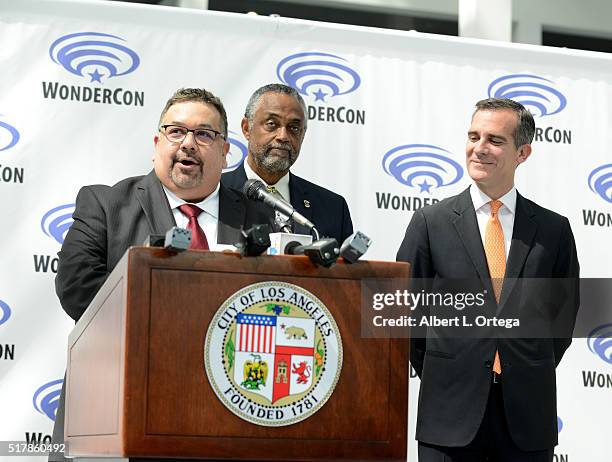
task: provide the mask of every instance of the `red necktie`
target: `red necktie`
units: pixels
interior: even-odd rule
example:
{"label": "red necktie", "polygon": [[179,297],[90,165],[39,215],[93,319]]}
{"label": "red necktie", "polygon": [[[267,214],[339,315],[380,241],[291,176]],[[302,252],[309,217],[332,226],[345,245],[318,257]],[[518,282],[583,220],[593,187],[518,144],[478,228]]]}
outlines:
{"label": "red necktie", "polygon": [[199,207],[193,204],[184,204],[178,207],[179,209],[189,220],[187,228],[192,231],[192,238],[189,249],[202,249],[209,250],[208,242],[205,234],[203,230],[200,226],[197,219],[198,215],[203,211]]}

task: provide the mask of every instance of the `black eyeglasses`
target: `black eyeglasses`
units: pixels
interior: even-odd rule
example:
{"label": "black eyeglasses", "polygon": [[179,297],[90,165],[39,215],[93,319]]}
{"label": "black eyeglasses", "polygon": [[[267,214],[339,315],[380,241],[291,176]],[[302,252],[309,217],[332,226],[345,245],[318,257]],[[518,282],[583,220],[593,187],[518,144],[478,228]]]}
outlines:
{"label": "black eyeglasses", "polygon": [[163,125],[159,128],[169,141],[173,143],[179,143],[184,140],[189,132],[193,133],[196,143],[200,145],[207,146],[212,144],[218,136],[225,140],[225,137],[222,133],[212,129],[205,129],[201,128],[195,129],[188,129],[188,128],[176,125]]}

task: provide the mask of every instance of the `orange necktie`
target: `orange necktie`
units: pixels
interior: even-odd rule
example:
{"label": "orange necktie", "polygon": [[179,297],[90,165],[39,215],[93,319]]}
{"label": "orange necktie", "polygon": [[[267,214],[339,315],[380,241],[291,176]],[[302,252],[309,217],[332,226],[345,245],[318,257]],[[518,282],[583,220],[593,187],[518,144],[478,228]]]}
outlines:
{"label": "orange necktie", "polygon": [[[499,208],[503,205],[501,201],[497,200],[490,201],[491,209],[491,215],[486,227],[485,234],[485,252],[495,297],[499,304],[506,267],[506,256],[503,230],[498,216]],[[496,351],[493,366],[493,371],[499,375],[501,372],[501,364],[498,351]]]}

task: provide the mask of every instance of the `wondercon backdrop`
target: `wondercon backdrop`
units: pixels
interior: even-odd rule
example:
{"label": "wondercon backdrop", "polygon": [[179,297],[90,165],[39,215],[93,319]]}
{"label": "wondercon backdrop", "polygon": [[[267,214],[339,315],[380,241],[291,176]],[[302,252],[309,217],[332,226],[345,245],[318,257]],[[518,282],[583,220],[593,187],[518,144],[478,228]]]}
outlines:
{"label": "wondercon backdrop", "polygon": [[[392,261],[414,210],[463,190],[469,184],[464,165],[464,146],[474,102],[490,96],[516,98],[535,114],[537,130],[533,156],[517,170],[517,187],[523,195],[568,217],[576,237],[583,277],[612,277],[612,129],[612,59],[609,55],[292,20],[130,4],[24,0],[0,4],[0,60],[3,70],[0,82],[0,183],[2,227],[0,277],[0,440],[47,440],[51,432],[66,361],[67,337],[73,325],[61,308],[53,289],[58,251],[70,224],[77,190],[88,183],[113,184],[127,176],[146,174],[152,167],[153,142],[159,114],[167,98],[179,87],[206,87],[223,99],[229,116],[231,151],[229,163],[234,169],[246,155],[246,143],[239,124],[249,95],[260,85],[279,81],[298,88],[308,104],[310,122],[295,172],[343,195],[348,200],[355,227],[374,239],[367,258]],[[586,339],[575,339],[558,370],[559,443],[556,461],[609,462],[612,400],[612,325],[603,324]],[[409,442],[413,440],[418,378],[411,385]]]}

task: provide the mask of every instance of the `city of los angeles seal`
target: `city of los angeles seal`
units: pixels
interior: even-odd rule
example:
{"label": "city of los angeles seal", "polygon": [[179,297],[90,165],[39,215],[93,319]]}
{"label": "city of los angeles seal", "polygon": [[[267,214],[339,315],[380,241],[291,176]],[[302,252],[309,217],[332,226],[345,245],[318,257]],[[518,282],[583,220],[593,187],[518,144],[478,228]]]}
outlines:
{"label": "city of los angeles seal", "polygon": [[293,424],[309,417],[323,406],[333,392],[341,371],[343,356],[341,338],[337,325],[329,311],[316,296],[300,287],[289,283],[272,281],[250,285],[238,291],[223,303],[210,323],[205,342],[204,361],[208,378],[217,396],[231,412],[252,423],[265,426],[280,426]]}

